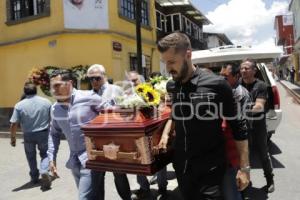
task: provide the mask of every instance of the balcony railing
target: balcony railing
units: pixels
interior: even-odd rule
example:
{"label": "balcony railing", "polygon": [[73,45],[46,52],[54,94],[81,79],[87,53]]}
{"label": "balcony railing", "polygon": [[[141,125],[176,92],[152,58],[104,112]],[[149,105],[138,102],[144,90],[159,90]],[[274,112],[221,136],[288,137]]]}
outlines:
{"label": "balcony railing", "polygon": [[176,31],[180,31],[185,33],[191,37],[192,38],[201,41],[203,41],[203,32],[202,25],[200,26],[196,24],[180,13],[174,13],[167,15],[166,15],[161,12],[157,10],[156,12],[157,22],[157,30],[162,31],[160,32],[168,33]]}

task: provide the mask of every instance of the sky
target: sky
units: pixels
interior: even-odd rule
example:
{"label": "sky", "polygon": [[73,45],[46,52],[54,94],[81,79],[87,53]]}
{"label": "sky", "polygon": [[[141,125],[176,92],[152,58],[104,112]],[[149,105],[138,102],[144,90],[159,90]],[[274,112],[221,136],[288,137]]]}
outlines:
{"label": "sky", "polygon": [[264,47],[274,47],[276,34],[274,28],[274,20],[276,15],[287,14],[288,12],[288,7],[290,0],[191,0],[194,6],[199,10],[214,24],[203,27],[205,32],[225,33],[232,42],[237,45],[255,46]]}

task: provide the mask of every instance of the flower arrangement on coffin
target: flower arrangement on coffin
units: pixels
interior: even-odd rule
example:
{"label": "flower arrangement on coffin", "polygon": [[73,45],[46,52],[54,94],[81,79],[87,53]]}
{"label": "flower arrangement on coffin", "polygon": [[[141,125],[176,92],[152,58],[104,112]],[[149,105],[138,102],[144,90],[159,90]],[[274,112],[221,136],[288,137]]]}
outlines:
{"label": "flower arrangement on coffin", "polygon": [[160,101],[160,93],[154,89],[152,85],[148,83],[142,83],[135,87],[133,93],[129,94],[126,94],[117,98],[116,101],[117,101],[117,105],[122,108],[126,108],[130,109],[135,108],[154,107],[159,105]]}
{"label": "flower arrangement on coffin", "polygon": [[150,78],[150,82],[154,88],[154,89],[160,93],[161,99],[161,100],[165,100],[167,98],[165,98],[167,94],[167,91],[166,86],[168,81],[172,79],[173,78],[168,78],[164,76],[155,76],[154,78]]}
{"label": "flower arrangement on coffin", "polygon": [[160,102],[160,95],[159,91],[155,90],[152,85],[151,85],[147,83],[142,83],[135,87],[136,93],[140,96],[141,96],[148,106],[158,106]]}
{"label": "flower arrangement on coffin", "polygon": [[167,92],[166,89],[166,84],[168,80],[168,79],[162,77],[158,77],[153,79],[152,79],[147,83],[142,83],[133,88],[133,92],[117,98],[116,101],[117,105],[121,108],[130,109],[138,109],[143,112],[146,117],[149,116],[153,115],[155,108],[157,108],[164,99]]}

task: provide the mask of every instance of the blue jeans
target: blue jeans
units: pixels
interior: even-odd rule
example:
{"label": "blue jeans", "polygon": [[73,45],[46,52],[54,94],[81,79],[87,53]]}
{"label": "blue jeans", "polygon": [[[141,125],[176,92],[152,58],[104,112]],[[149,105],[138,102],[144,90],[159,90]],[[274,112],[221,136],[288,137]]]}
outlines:
{"label": "blue jeans", "polygon": [[[24,133],[24,147],[27,160],[29,165],[30,171],[31,180],[38,180],[39,176],[39,174],[44,174],[48,173],[49,167],[49,161],[47,156],[48,142],[48,130],[45,130],[45,131],[29,133]],[[37,167],[36,150],[36,146],[38,147],[40,154],[41,159],[40,166],[40,172]]]}
{"label": "blue jeans", "polygon": [[[114,177],[114,180],[117,191],[120,197],[124,200],[130,200],[131,198],[131,192],[129,182],[126,174],[120,173],[113,173]],[[100,172],[92,171],[92,180],[93,189],[95,192],[95,200],[104,200],[105,198],[105,189],[104,191],[105,183],[104,185],[105,179],[105,172]]]}
{"label": "blue jeans", "polygon": [[[159,190],[166,190],[168,182],[167,181],[167,168],[165,167],[159,171],[155,174],[157,177],[157,181]],[[141,189],[146,190],[150,190],[150,185],[148,180],[146,176],[141,175],[137,175],[137,181],[140,186]]]}
{"label": "blue jeans", "polygon": [[237,171],[236,169],[232,167],[228,167],[224,176],[223,183],[223,189],[224,199],[227,200],[242,200],[241,194],[238,190],[236,183],[236,177]]}
{"label": "blue jeans", "polygon": [[78,167],[71,169],[73,175],[78,189],[79,195],[79,200],[89,200],[93,199],[92,181],[91,170],[81,167],[83,166],[78,166]]}

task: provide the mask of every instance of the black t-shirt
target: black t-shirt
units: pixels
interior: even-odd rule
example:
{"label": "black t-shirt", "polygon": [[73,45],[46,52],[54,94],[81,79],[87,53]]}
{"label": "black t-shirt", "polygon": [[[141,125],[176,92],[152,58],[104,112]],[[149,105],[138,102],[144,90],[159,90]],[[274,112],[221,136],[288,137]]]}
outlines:
{"label": "black t-shirt", "polygon": [[209,169],[210,167],[221,164],[225,162],[224,137],[221,126],[223,117],[231,117],[232,119],[228,120],[233,131],[235,140],[243,140],[247,137],[246,130],[240,127],[236,119],[236,108],[233,97],[232,90],[224,78],[197,68],[192,77],[188,82],[183,84],[176,82],[171,92],[169,91],[172,95],[172,119],[175,123],[176,138],[175,139],[175,152],[174,163],[177,170],[182,170],[184,171],[190,167],[194,167],[196,166],[201,170]]}
{"label": "black t-shirt", "polygon": [[258,98],[266,100],[264,111],[265,113],[268,109],[268,105],[267,101],[268,97],[267,85],[262,81],[256,78],[254,82],[250,84],[246,84],[246,83],[242,81],[241,83],[249,92],[253,103],[255,103],[256,99]]}
{"label": "black t-shirt", "polygon": [[267,86],[263,81],[256,79],[253,83],[249,84],[242,82],[242,84],[249,92],[252,99],[253,105],[254,105],[257,98],[263,99],[266,100],[266,101],[263,112],[250,112],[248,113],[252,125],[249,130],[250,132],[253,131],[257,134],[266,134],[261,132],[266,132],[266,113],[268,110],[268,95]]}

